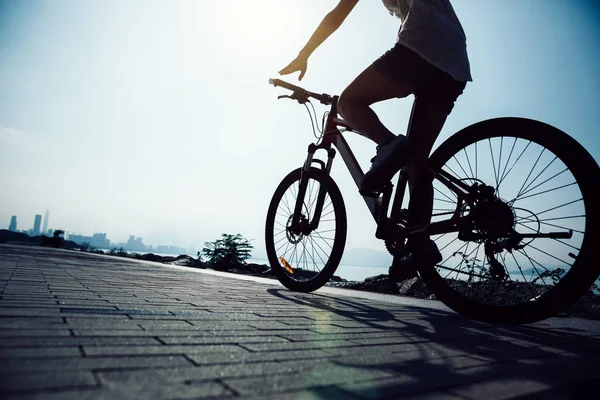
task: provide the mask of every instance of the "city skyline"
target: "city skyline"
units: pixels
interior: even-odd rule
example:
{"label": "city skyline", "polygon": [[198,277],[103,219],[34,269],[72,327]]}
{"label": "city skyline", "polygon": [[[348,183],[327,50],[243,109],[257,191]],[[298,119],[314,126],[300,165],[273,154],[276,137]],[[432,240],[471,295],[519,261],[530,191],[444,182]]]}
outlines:
{"label": "city skyline", "polygon": [[[12,215],[6,230],[14,232],[24,233],[30,236],[38,236],[43,235],[48,236],[52,236],[54,231],[59,230],[63,230],[65,240],[71,240],[79,244],[86,243],[95,248],[107,250],[114,248],[124,248],[125,250],[142,252],[155,251],[159,253],[174,254],[182,254],[195,255],[197,251],[195,247],[191,246],[187,248],[173,243],[168,245],[162,244],[143,244],[143,238],[135,235],[129,235],[127,242],[117,241],[111,241],[107,236],[107,232],[94,232],[91,236],[79,233],[76,233],[60,227],[52,228],[47,228],[49,211],[46,211],[43,223],[41,214],[34,214],[34,222],[31,229],[18,229],[19,215]],[[39,227],[43,224],[45,230],[42,232]]]}

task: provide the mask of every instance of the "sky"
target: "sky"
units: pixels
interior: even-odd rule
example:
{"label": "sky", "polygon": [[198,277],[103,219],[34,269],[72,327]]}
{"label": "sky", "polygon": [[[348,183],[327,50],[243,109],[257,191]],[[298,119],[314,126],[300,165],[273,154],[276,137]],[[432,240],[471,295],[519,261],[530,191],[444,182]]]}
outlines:
{"label": "sky", "polygon": [[[50,210],[49,228],[87,235],[104,231],[113,242],[125,241],[129,235],[141,236],[146,244],[202,248],[204,242],[218,239],[222,233],[240,233],[254,243],[256,254],[264,253],[264,224],[267,208],[275,188],[288,172],[302,165],[313,136],[306,110],[295,102],[275,100],[283,91],[266,83],[297,54],[325,14],[338,3],[333,0],[92,0],[14,1],[0,0],[0,221],[0,228],[7,229],[12,215],[18,215],[19,229],[31,229],[35,215]],[[518,0],[489,1],[455,0],[451,1],[466,33],[473,82],[466,85],[435,146],[462,128],[484,119],[503,116],[519,116],[541,120],[568,133],[587,148],[597,162],[600,156],[600,1]],[[313,91],[339,94],[359,73],[394,44],[400,22],[389,15],[379,0],[362,0],[338,31],[313,54],[301,86]],[[383,243],[373,237],[376,227],[340,157],[333,165],[332,176],[343,193],[348,215],[347,249],[365,248],[384,251]],[[375,104],[374,109],[392,132],[404,133],[412,103],[412,97]],[[368,168],[376,146],[357,134],[345,134],[364,171]],[[297,74],[283,78],[297,84]],[[327,110],[317,104],[318,113]]]}

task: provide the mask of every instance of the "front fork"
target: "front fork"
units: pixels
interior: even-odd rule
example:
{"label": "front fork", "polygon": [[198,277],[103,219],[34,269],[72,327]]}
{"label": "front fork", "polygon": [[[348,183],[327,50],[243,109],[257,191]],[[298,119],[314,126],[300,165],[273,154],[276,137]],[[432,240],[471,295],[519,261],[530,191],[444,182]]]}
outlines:
{"label": "front fork", "polygon": [[[313,215],[308,225],[302,223],[302,211],[305,206],[308,213],[308,209],[304,201],[308,185],[309,175],[313,163],[319,164],[324,172],[329,175],[336,152],[332,147],[330,143],[323,143],[319,145],[311,144],[308,147],[308,154],[301,172],[301,177],[290,228],[293,232],[307,235],[318,228],[325,200],[326,192],[322,185],[319,189]],[[318,149],[323,149],[327,151],[328,159],[326,165],[321,159],[314,159],[314,154]]]}

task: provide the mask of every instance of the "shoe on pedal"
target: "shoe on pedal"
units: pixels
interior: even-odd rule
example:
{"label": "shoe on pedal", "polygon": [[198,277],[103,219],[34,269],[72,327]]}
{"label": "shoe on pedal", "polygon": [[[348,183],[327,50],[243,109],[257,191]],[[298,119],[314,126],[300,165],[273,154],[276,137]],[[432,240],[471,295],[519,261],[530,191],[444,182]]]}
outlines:
{"label": "shoe on pedal", "polygon": [[400,135],[391,141],[385,144],[377,146],[376,151],[376,155],[371,160],[372,165],[370,169],[364,176],[360,185],[359,193],[364,196],[377,197],[387,182],[389,182],[396,172],[409,162],[412,151],[412,143],[404,136]]}
{"label": "shoe on pedal", "polygon": [[409,251],[405,257],[395,257],[388,273],[390,279],[396,281],[402,281],[410,278],[417,277],[417,269],[416,262],[433,265],[438,263],[442,260],[442,256],[435,242],[429,239],[423,246],[419,246],[418,250]]}

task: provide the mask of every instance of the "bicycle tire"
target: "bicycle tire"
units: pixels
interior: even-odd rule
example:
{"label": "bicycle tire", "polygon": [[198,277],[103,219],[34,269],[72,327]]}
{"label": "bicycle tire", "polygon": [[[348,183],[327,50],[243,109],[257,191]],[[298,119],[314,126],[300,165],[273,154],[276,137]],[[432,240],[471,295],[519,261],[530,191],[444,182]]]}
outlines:
{"label": "bicycle tire", "polygon": [[[541,275],[551,276],[553,272],[562,279],[551,288],[538,289],[540,278],[531,281],[530,290],[541,290],[541,294],[527,299],[532,294],[522,295],[523,303],[510,304],[519,300],[519,294],[512,298],[506,298],[503,304],[482,302],[485,296],[492,297],[496,294],[494,285],[480,286],[488,291],[467,296],[469,284],[475,290],[474,280],[466,284],[455,279],[447,279],[450,273],[443,277],[447,267],[441,264],[433,265],[420,265],[419,271],[423,280],[441,301],[454,310],[469,318],[486,322],[496,322],[514,324],[530,323],[548,318],[572,305],[590,289],[600,274],[600,263],[594,260],[593,249],[600,239],[600,211],[597,207],[600,202],[600,193],[598,187],[600,180],[600,168],[590,154],[575,140],[562,131],[550,125],[530,119],[507,117],[483,121],[465,128],[449,138],[430,156],[430,166],[437,169],[453,164],[457,156],[469,159],[468,155],[474,145],[476,158],[478,142],[488,140],[491,158],[495,159],[491,144],[500,142],[500,159],[502,158],[503,138],[507,137],[529,141],[525,150],[532,143],[550,151],[564,164],[579,186],[581,198],[585,212],[585,223],[578,253],[563,277],[558,269],[542,271]],[[536,213],[535,218],[521,219],[525,225],[537,219],[538,233],[540,224],[550,227],[566,223],[542,219]],[[567,191],[564,186],[541,193],[559,197],[558,192]],[[527,251],[528,247],[524,247],[521,251],[530,261],[533,267],[538,268]],[[562,248],[567,241],[554,239],[556,248]],[[479,247],[470,267],[475,270]],[[516,290],[523,283],[511,283],[511,287]],[[522,276],[526,279],[526,275],[517,261]],[[505,257],[502,264],[508,271]],[[503,166],[498,162],[498,173]],[[471,161],[465,169],[472,168]],[[546,245],[536,245],[535,250]],[[466,249],[461,256],[465,260]],[[513,199],[512,207],[518,201]],[[551,212],[557,212],[561,206]],[[526,195],[531,198],[537,195]],[[517,215],[514,220],[520,221]],[[529,179],[530,173],[523,183]]]}
{"label": "bicycle tire", "polygon": [[[302,167],[291,172],[284,178],[275,191],[268,209],[265,230],[265,240],[267,256],[271,269],[277,278],[284,286],[293,291],[304,292],[311,292],[318,289],[328,282],[336,270],[340,262],[345,245],[347,230],[347,221],[345,205],[340,191],[332,178],[321,170],[314,168],[308,169],[308,185],[306,194],[310,202],[304,201],[303,211],[309,221],[314,211],[315,203],[310,197],[318,192],[318,188],[322,187],[326,193],[326,200],[323,206],[323,212],[320,225],[330,222],[328,216],[331,215],[336,218],[333,224],[334,235],[331,246],[326,238],[316,230],[310,234],[317,233],[327,246],[314,245],[316,239],[301,235],[293,235],[288,229],[296,198],[291,203],[287,197],[288,189],[293,197],[294,185],[300,182],[302,174]],[[295,252],[298,244],[308,244],[313,246],[307,253],[306,246],[300,256]],[[317,267],[317,262],[324,262],[322,268]],[[280,257],[284,257],[286,266],[283,262]],[[293,247],[292,253],[287,253]],[[315,268],[310,271],[311,265]],[[333,210],[329,210],[330,204]]]}

